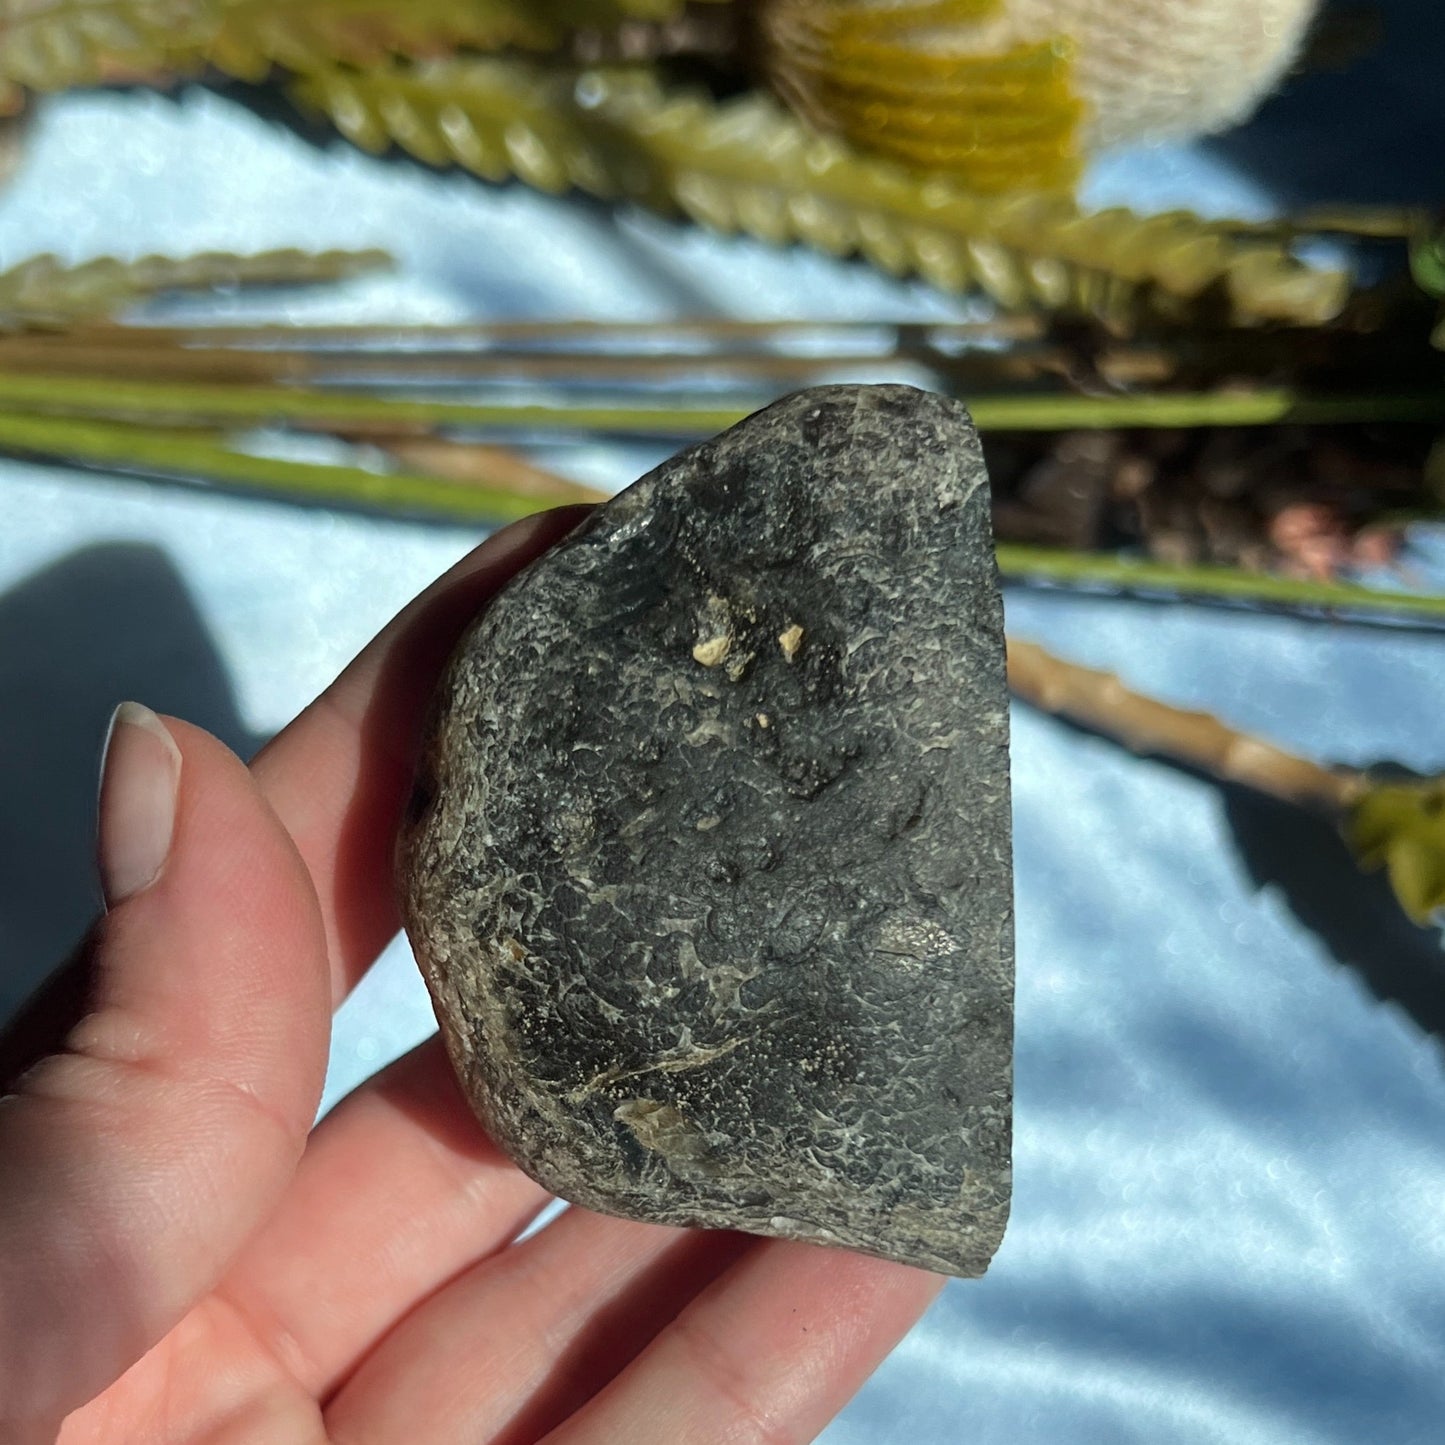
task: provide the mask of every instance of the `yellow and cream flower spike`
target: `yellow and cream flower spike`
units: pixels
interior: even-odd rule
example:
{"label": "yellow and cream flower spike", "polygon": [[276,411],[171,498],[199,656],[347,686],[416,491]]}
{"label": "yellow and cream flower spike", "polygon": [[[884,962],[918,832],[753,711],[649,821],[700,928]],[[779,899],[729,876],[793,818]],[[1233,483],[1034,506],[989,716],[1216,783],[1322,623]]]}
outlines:
{"label": "yellow and cream flower spike", "polygon": [[763,0],[757,21],[762,64],[778,92],[814,125],[918,168],[952,172],[982,190],[1061,188],[1072,184],[1088,150],[1123,142],[1187,138],[1224,129],[1246,118],[1294,62],[1312,18],[1317,0]]}

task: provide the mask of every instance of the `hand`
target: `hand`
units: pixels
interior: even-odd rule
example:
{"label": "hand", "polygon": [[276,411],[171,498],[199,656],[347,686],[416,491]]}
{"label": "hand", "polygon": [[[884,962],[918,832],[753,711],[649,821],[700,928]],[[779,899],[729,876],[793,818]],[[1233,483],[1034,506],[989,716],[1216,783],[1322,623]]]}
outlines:
{"label": "hand", "polygon": [[408,790],[420,715],[436,675],[465,623],[503,582],[579,520],[570,508],[501,531],[401,614],[331,687],[247,767],[196,727],[127,706],[117,718],[103,771],[98,850],[108,911],[83,952],[0,1051],[14,1070],[40,1056],[0,1104],[0,1443],[173,1442],[280,1445],[490,1442],[495,1445],[692,1445],[810,1441],[937,1292],[936,1277],[837,1250],[622,1222],[575,1209],[521,1243],[511,1243],[547,1197],[497,1152],[465,1107],[436,1038],[380,1073],[311,1130],[325,1070],[331,1014],[399,926],[390,874],[393,833]]}

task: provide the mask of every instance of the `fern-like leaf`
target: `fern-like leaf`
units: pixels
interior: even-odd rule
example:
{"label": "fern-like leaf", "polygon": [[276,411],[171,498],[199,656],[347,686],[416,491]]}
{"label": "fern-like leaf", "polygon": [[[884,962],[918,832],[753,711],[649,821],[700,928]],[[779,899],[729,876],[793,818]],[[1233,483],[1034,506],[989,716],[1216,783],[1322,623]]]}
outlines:
{"label": "fern-like leaf", "polygon": [[78,321],[107,317],[149,296],[168,291],[210,289],[224,287],[308,284],[342,279],[390,265],[390,257],[379,251],[309,253],[296,250],[278,250],[247,255],[205,253],[179,258],[152,255],[129,261],[105,257],[69,266],[48,253],[32,257],[0,275],[0,331],[67,326]]}
{"label": "fern-like leaf", "polygon": [[718,105],[695,92],[669,92],[647,71],[592,71],[571,75],[503,58],[390,67],[365,74],[338,69],[299,78],[293,93],[305,106],[326,113],[353,142],[374,152],[396,145],[431,165],[458,164],[492,181],[515,176],[547,192],[577,188],[604,198],[623,197],[724,230],[740,230],[774,243],[802,241],[836,254],[861,253],[888,272],[917,274],[947,290],[979,288],[1004,305],[1090,314],[1126,330],[1142,316],[1162,313],[1183,321],[1201,301],[1220,302],[1237,323],[1319,323],[1337,314],[1350,288],[1346,273],[1306,267],[1277,241],[1233,237],[1227,228],[1180,211],[1146,218],[1122,208],[1088,213],[1056,195],[981,196],[883,160],[862,157],[838,140],[816,136],[769,98],[756,93]]}
{"label": "fern-like leaf", "polygon": [[18,169],[23,156],[29,117],[26,113],[22,91],[11,96],[0,82],[0,189],[6,185]]}
{"label": "fern-like leaf", "polygon": [[37,90],[53,90],[181,68],[195,69],[203,65],[202,50],[220,27],[224,6],[221,0],[0,0],[0,81]]}
{"label": "fern-like leaf", "polygon": [[8,82],[39,90],[54,90],[123,78],[196,73],[211,65],[245,81],[263,80],[274,64],[302,72],[333,63],[372,67],[395,55],[421,57],[449,54],[457,49],[492,50],[509,47],[539,50],[554,49],[576,28],[609,28],[628,20],[666,21],[681,11],[683,0],[0,0],[0,89]]}

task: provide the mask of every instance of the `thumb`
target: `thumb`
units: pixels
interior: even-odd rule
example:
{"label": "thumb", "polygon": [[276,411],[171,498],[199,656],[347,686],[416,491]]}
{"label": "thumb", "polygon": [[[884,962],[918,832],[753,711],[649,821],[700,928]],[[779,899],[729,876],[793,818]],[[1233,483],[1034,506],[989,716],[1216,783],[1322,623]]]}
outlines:
{"label": "thumb", "polygon": [[292,1175],[314,1114],[324,1074],[328,1032],[328,973],[318,903],[296,849],[239,761],[208,734],[125,703],[113,722],[102,772],[97,852],[107,908],[90,950],[93,978],[86,1012],[58,1049],[28,1071],[0,1106],[0,1439],[37,1437],[117,1379],[210,1288],[241,1243],[269,1213]]}

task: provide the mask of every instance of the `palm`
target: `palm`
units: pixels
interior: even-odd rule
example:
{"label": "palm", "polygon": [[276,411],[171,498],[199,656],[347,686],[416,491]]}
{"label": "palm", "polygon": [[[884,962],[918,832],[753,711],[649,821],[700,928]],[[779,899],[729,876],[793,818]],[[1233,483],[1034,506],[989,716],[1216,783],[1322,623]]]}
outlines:
{"label": "palm", "polygon": [[432,678],[465,620],[498,585],[576,520],[573,512],[512,528],[414,605],[246,771],[212,740],[178,722],[166,724],[182,755],[174,839],[160,879],[113,909],[95,937],[83,1020],[1,1106],[0,1249],[0,1442],[60,1441],[94,1442],[490,1442],[494,1445],[810,1440],[930,1299],[938,1281],[912,1270],[803,1245],[643,1226],[575,1210],[514,1244],[547,1201],[541,1189],[504,1160],[470,1117],[435,1038],[378,1076],[309,1131],[325,1063],[329,1016],[397,926],[389,877],[391,839],[406,793],[418,716]]}
{"label": "palm", "polygon": [[[503,1248],[545,1198],[537,1186],[502,1161],[470,1120],[433,1040],[344,1105],[315,1135],[294,1186],[269,1224],[236,1261],[221,1284],[112,1388],[66,1421],[62,1445],[153,1438],[185,1440],[221,1437],[289,1442],[418,1440],[533,1441],[570,1418],[723,1268],[754,1247],[737,1236],[692,1234],[572,1212],[512,1249]],[[692,1374],[686,1384],[721,1414],[740,1408],[728,1392],[742,1365],[699,1335],[690,1342]],[[816,1251],[793,1248],[806,1269]]]}

